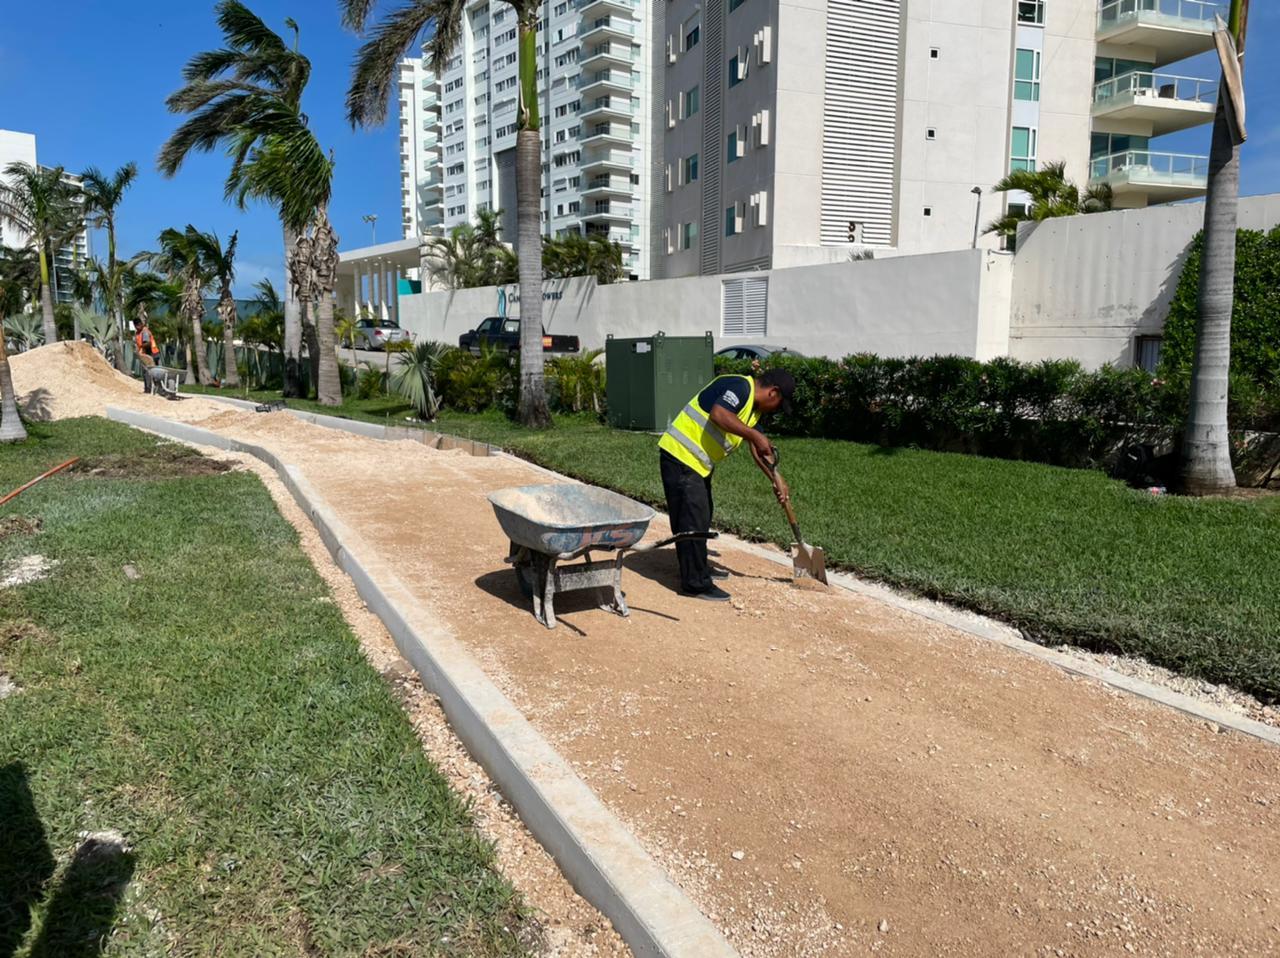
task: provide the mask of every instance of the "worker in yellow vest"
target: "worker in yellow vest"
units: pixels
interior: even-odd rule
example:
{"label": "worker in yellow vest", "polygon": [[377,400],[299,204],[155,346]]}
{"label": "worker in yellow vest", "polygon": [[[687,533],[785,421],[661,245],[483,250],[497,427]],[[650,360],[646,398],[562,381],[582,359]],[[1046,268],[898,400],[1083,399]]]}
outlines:
{"label": "worker in yellow vest", "polygon": [[[765,461],[773,458],[773,445],[756,426],[762,417],[780,409],[789,413],[795,386],[793,377],[783,370],[771,370],[753,375],[725,375],[716,378],[693,397],[667,429],[659,442],[661,475],[673,533],[710,531],[713,508],[711,480],[716,465],[745,440],[758,466],[772,482],[778,499],[785,502],[790,495],[785,483],[775,476]],[[677,543],[681,594],[709,601],[726,601],[731,597],[712,580],[726,578],[728,573],[709,566],[706,540],[688,540]]]}

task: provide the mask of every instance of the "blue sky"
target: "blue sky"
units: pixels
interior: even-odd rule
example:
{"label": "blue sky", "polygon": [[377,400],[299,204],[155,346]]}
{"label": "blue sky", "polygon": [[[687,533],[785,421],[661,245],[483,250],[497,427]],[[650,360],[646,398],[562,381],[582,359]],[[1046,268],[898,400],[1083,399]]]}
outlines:
{"label": "blue sky", "polygon": [[[124,253],[152,247],[160,229],[190,222],[225,236],[240,230],[239,292],[244,292],[262,275],[281,281],[279,225],[269,208],[258,207],[242,213],[222,200],[226,161],[220,153],[194,157],[172,181],[155,172],[155,154],[178,120],[165,110],[164,98],[179,85],[181,67],[193,52],[218,46],[221,39],[213,20],[212,1],[196,0],[47,0],[41,3],[8,3],[0,36],[0,128],[36,133],[40,161],[77,170],[93,164],[109,171],[132,159],[141,173],[122,210],[119,232]],[[332,216],[344,248],[368,244],[371,231],[360,217],[377,213],[379,241],[399,238],[399,168],[394,111],[388,124],[372,131],[352,131],[343,118],[343,99],[356,40],[339,26],[336,0],[251,0],[251,6],[272,26],[283,30],[283,19],[290,14],[300,21],[303,50],[313,61],[313,76],[303,105],[321,142],[335,151],[337,166]],[[1250,139],[1243,156],[1243,191],[1247,194],[1280,192],[1280,75],[1270,58],[1280,52],[1280,5],[1271,0],[1253,3],[1248,62]],[[1209,131],[1202,128],[1163,138],[1161,150],[1207,154]],[[1216,76],[1214,65],[1204,61],[1175,65],[1185,75]]]}

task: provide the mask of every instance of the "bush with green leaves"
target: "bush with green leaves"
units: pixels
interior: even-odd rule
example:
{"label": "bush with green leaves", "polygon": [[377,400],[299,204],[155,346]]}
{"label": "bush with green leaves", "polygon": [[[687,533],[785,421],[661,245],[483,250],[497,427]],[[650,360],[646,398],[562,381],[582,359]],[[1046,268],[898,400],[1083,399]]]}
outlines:
{"label": "bush with green leaves", "polygon": [[389,384],[392,391],[410,403],[419,419],[426,421],[434,420],[442,402],[436,384],[442,360],[458,349],[437,341],[418,342],[399,356]]}
{"label": "bush with green leaves", "polygon": [[[1280,405],[1280,226],[1266,233],[1250,230],[1238,230],[1231,346],[1232,395],[1234,416],[1256,419],[1261,409],[1271,409],[1270,426],[1280,428],[1280,417],[1273,414]],[[1189,379],[1194,357],[1203,236],[1200,232],[1193,241],[1174,295],[1165,327],[1160,374],[1170,381]]]}
{"label": "bush with green leaves", "polygon": [[604,366],[597,361],[604,351],[598,349],[586,352],[579,356],[560,356],[547,362],[546,371],[550,405],[555,411],[569,413],[589,412],[599,415],[603,413],[606,399]]}
{"label": "bush with green leaves", "polygon": [[[962,357],[888,358],[862,354],[839,360],[783,356],[770,364],[790,371],[797,381],[795,409],[791,415],[777,415],[769,428],[781,434],[968,453],[1076,467],[1101,464],[1121,445],[1170,437],[1181,423],[1187,404],[1187,378],[1156,378],[1142,370],[1107,367],[1088,372],[1072,360],[1049,360],[1032,364],[1004,358],[984,362]],[[1259,390],[1239,390],[1230,412],[1237,429],[1262,429],[1280,418],[1276,404]],[[751,374],[750,362],[718,361],[717,371]]]}
{"label": "bush with green leaves", "polygon": [[444,405],[460,412],[480,412],[493,408],[508,412],[515,408],[518,379],[518,361],[504,350],[496,350],[485,344],[478,355],[459,349],[453,349],[442,357],[437,365],[439,387]]}
{"label": "bush with green leaves", "polygon": [[386,377],[385,372],[369,363],[363,363],[358,373],[350,367],[342,366],[344,373],[357,377],[354,390],[357,398],[364,400],[376,398],[386,393]]}

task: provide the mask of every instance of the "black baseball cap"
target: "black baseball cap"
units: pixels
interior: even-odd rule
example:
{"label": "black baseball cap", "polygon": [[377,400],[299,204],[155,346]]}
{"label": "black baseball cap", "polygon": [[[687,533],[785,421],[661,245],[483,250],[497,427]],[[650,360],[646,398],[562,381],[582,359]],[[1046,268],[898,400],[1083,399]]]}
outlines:
{"label": "black baseball cap", "polygon": [[778,369],[773,369],[763,372],[759,377],[759,382],[766,387],[777,387],[783,398],[781,409],[783,413],[790,414],[793,408],[792,401],[795,388],[795,382],[793,376],[784,370]]}

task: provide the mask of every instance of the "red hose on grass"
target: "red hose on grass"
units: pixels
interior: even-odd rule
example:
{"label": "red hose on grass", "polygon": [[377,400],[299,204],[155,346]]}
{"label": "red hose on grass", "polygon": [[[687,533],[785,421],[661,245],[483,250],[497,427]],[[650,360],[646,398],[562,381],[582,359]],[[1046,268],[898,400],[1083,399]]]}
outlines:
{"label": "red hose on grass", "polygon": [[49,477],[79,461],[79,457],[75,457],[51,469],[14,490],[0,499],[0,506],[2,506],[20,494],[44,479]]}

